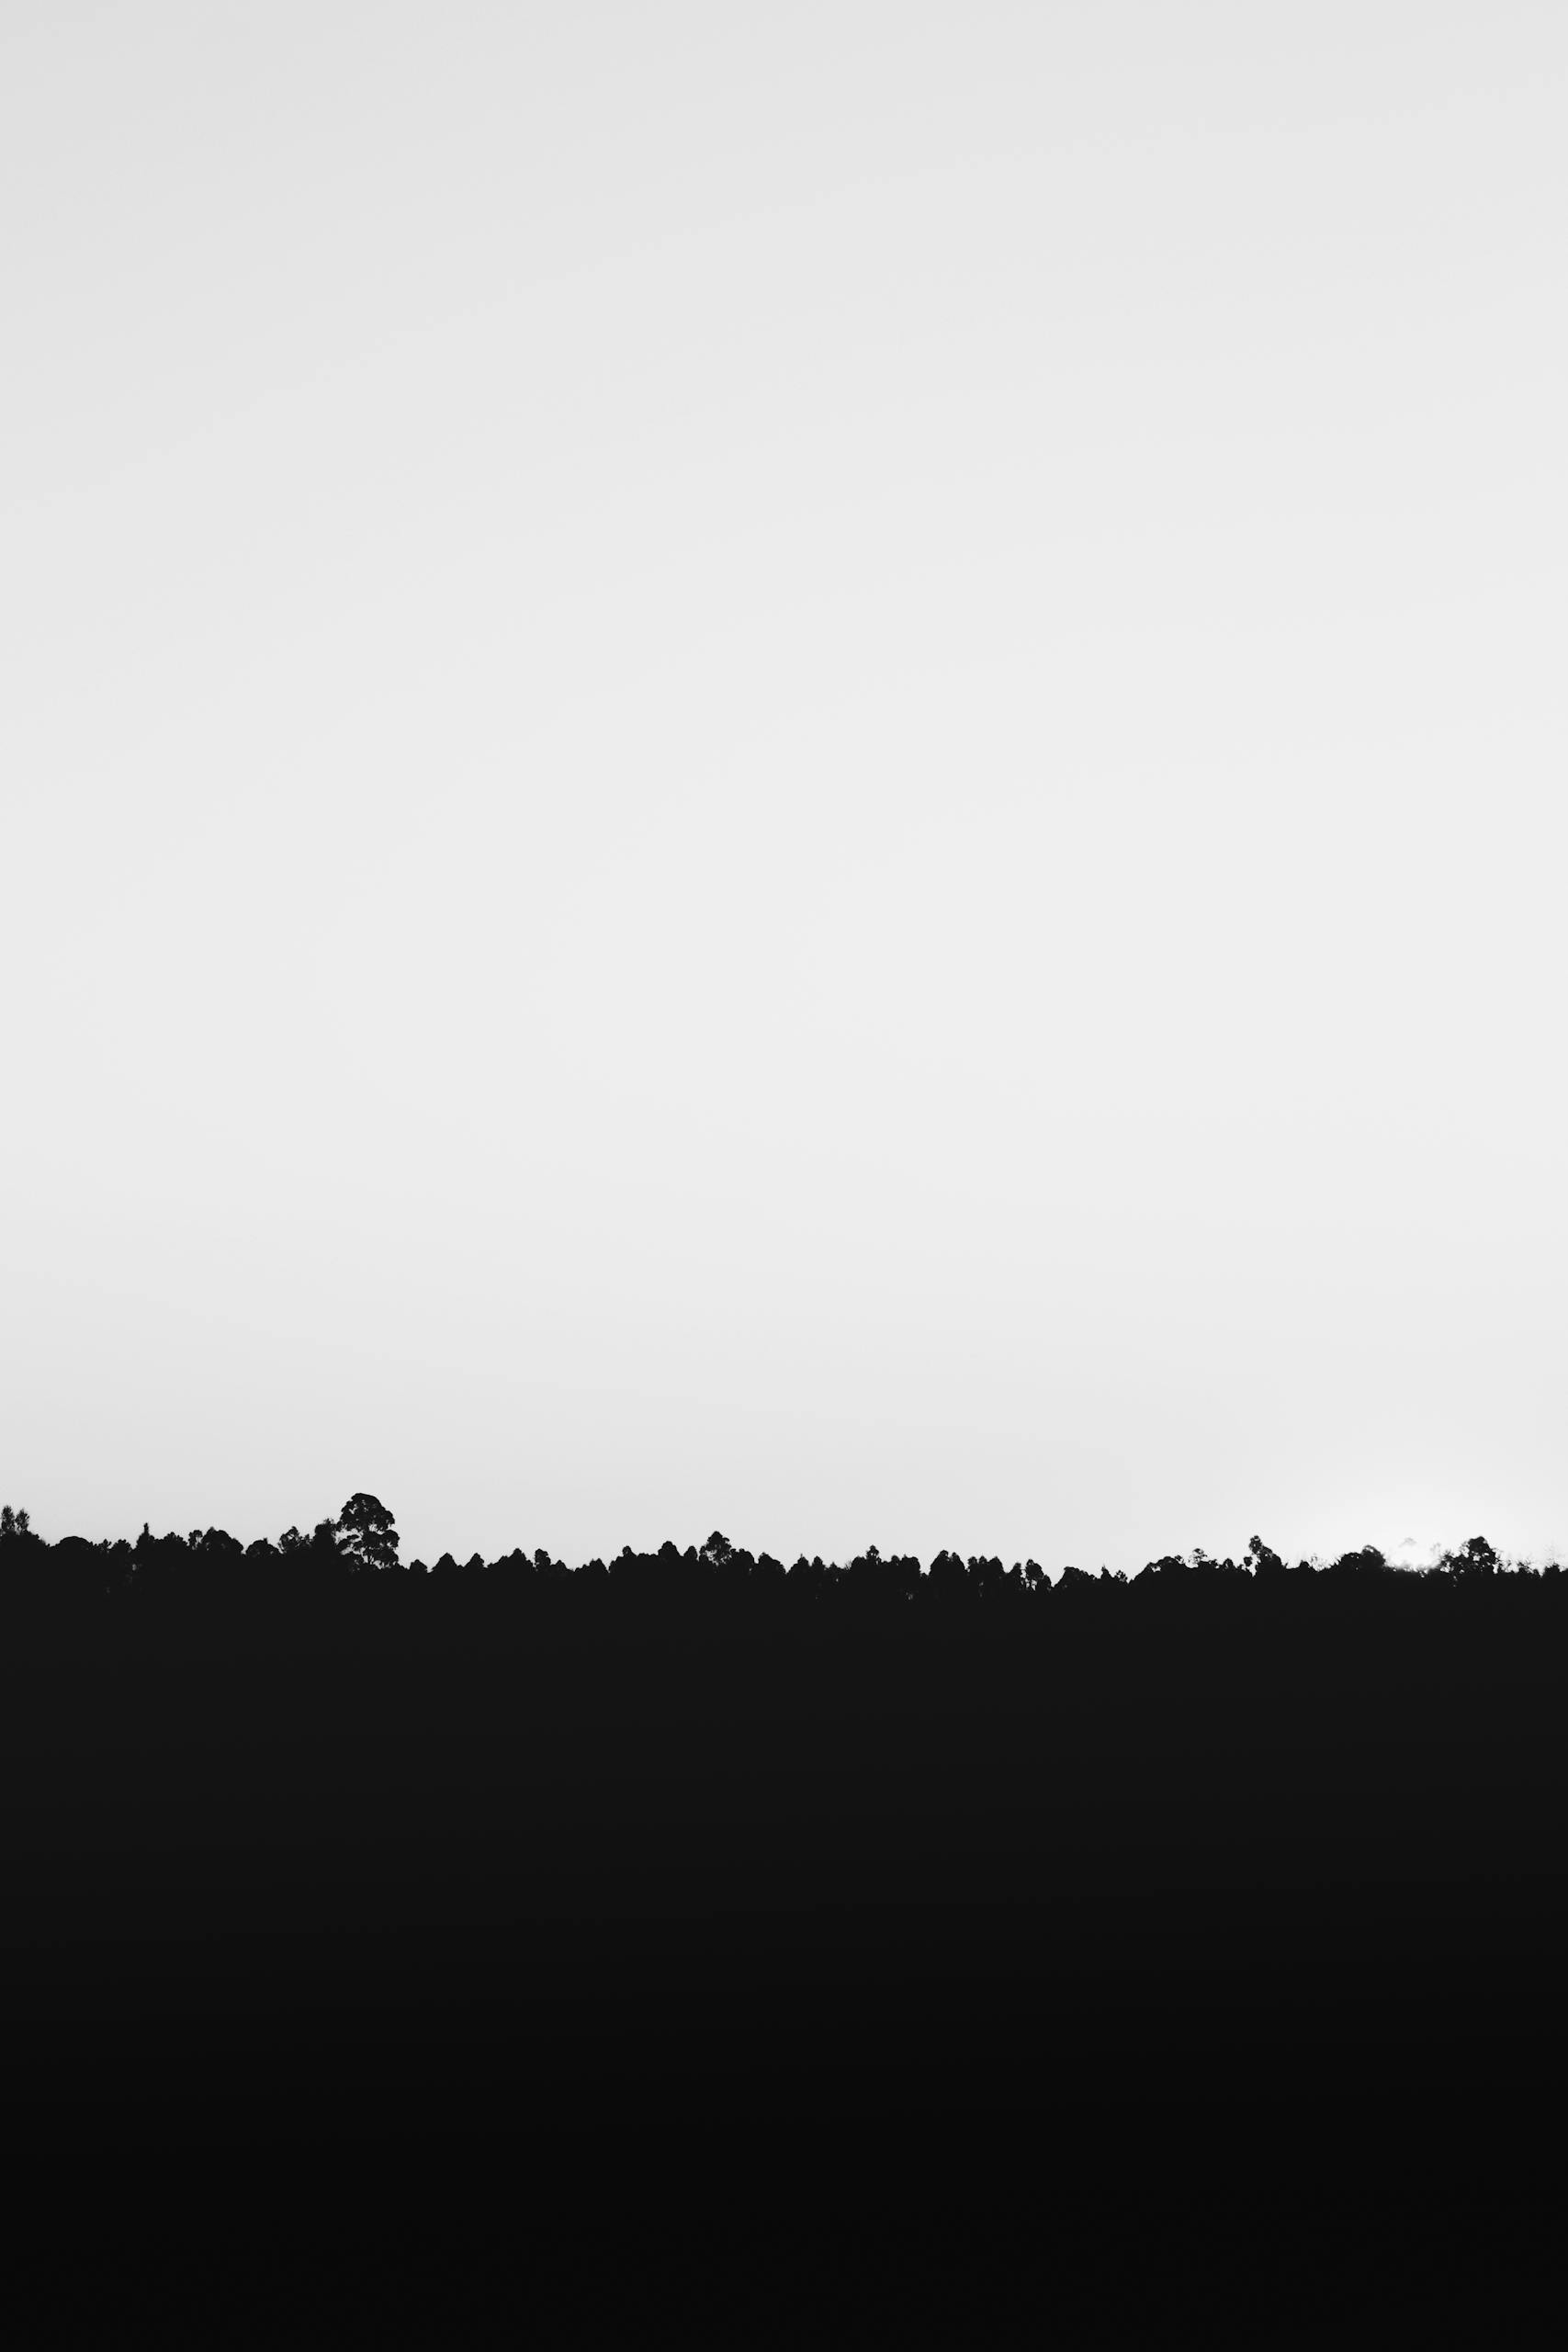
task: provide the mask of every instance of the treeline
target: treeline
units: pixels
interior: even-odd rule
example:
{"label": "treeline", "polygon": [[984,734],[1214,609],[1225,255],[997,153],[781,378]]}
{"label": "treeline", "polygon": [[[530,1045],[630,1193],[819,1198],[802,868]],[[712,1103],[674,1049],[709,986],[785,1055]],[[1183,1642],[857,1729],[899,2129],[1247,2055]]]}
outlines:
{"label": "treeline", "polygon": [[700,1545],[597,1557],[573,1567],[544,1550],[405,1562],[392,1514],[376,1497],[358,1492],[335,1518],[245,1545],[219,1527],[154,1535],[146,1524],[136,1540],[42,1539],[25,1510],[0,1510],[0,1611],[9,1622],[104,1617],[299,1621],[392,1606],[434,1616],[520,1611],[565,1620],[823,1613],[859,1618],[978,1616],[1043,1624],[1070,1619],[1258,1617],[1283,1611],[1424,1611],[1488,1594],[1496,1608],[1556,1605],[1568,1592],[1559,1563],[1507,1562],[1479,1534],[1423,1570],[1398,1568],[1374,1547],[1291,1564],[1255,1534],[1241,1558],[1165,1555],[1132,1576],[1066,1566],[1054,1579],[1035,1562],[940,1551],[931,1562],[872,1546],[845,1563],[801,1555],[792,1564],[734,1545],[717,1530]]}

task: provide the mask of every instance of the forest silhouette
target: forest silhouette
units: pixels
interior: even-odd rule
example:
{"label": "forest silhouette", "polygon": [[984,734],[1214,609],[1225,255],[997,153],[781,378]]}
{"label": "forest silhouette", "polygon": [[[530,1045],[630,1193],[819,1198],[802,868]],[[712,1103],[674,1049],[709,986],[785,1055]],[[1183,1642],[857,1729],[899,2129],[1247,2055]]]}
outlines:
{"label": "forest silhouette", "polygon": [[[1387,2166],[1414,2180],[1436,2147],[1450,2169],[1409,2211],[1468,2213],[1461,2145],[1532,2146],[1568,2085],[1562,1990],[1568,1956],[1568,1577],[1506,1560],[1480,1535],[1416,1573],[1369,1548],[1292,1564],[1256,1536],[1239,1559],[1169,1555],[1129,1577],[943,1552],[783,1561],[710,1536],[570,1566],[543,1550],[408,1563],[388,1507],[359,1492],[332,1519],[249,1545],[217,1528],[108,1542],[43,1537],[22,1509],[0,1510],[0,2013],[26,2024],[0,2041],[0,2084],[14,2131],[35,2144],[299,2146],[301,2137],[404,2149],[412,2178],[433,2145],[645,2146],[744,2147],[789,2174],[784,2206],[874,2117],[880,2195],[897,2203],[918,2264],[934,2182],[1025,2140],[1029,2178],[1126,2177],[1129,2147],[1165,2150],[1148,2218],[1149,2305],[1082,2263],[1078,2287],[1100,2316],[1069,2341],[1136,2339],[1187,2245],[1233,2243],[1192,2152],[1227,2167],[1229,2206],[1305,2292],[1317,2184],[1361,2163],[1356,2212],[1387,2212]],[[1044,2310],[1068,2310],[1067,2252],[1049,2233],[1031,2254]]]}
{"label": "forest silhouette", "polygon": [[1053,1579],[1038,1563],[940,1550],[930,1562],[871,1546],[842,1563],[801,1555],[792,1564],[735,1545],[716,1529],[699,1545],[663,1544],[571,1566],[545,1549],[405,1562],[393,1514],[376,1496],[357,1491],[335,1517],[244,1544],[220,1527],[154,1535],[146,1524],[136,1540],[43,1539],[25,1509],[0,1508],[0,1611],[12,1630],[117,1625],[297,1634],[386,1623],[393,1611],[412,1627],[525,1621],[537,1627],[722,1624],[1005,1623],[1012,1633],[1092,1623],[1098,1626],[1201,1623],[1213,1636],[1281,1619],[1303,1623],[1384,1621],[1472,1626],[1476,1611],[1543,1623],[1568,1603],[1560,1563],[1508,1562],[1480,1534],[1420,1569],[1397,1566],[1370,1544],[1328,1560],[1287,1560],[1255,1534],[1239,1560],[1194,1551],[1158,1556],[1133,1576],[1066,1565]]}

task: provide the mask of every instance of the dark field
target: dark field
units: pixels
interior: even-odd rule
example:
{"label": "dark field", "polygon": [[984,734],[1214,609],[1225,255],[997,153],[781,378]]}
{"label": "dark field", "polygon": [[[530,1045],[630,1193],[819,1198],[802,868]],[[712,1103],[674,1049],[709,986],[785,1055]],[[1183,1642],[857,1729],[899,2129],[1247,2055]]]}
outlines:
{"label": "dark field", "polygon": [[[1114,2341],[1184,2324],[1251,2341],[1386,2340],[1463,2324],[1499,2341],[1552,2340],[1550,2248],[1559,2230],[1568,1909],[1568,1620],[1547,1589],[1505,1594],[1502,1580],[1444,1607],[1134,1623],[1130,1612],[711,1623],[446,1608],[349,1611],[310,1639],[97,1615],[13,1643],[4,1674],[6,2097],[13,2136],[135,2179],[238,2176],[373,2182],[457,2234],[491,2216],[465,2276],[513,2292],[552,2335],[652,2331],[645,2299],[669,2301],[673,2324],[751,2340],[860,2340],[911,2293],[949,2334]],[[726,2319],[716,2283],[739,2248],[764,2243],[772,2301]],[[196,2241],[219,2245],[256,2210],[245,2195]],[[410,2244],[395,2231],[373,2271],[380,2293]]]}

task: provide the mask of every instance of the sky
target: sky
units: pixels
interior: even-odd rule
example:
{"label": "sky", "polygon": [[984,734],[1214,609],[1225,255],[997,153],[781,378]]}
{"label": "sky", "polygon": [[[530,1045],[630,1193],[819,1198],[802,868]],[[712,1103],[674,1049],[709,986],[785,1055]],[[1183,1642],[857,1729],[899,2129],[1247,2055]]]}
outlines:
{"label": "sky", "polygon": [[1563,877],[1568,835],[1568,14],[1513,1],[702,6],[5,1],[0,37],[0,1492],[51,1536],[223,1524],[246,1541],[378,1493],[413,1555],[544,1546],[571,1560],[708,1533],[784,1555],[942,1548],[1131,1569],[1161,1552],[1492,1541],[1538,1556],[1568,1539]]}

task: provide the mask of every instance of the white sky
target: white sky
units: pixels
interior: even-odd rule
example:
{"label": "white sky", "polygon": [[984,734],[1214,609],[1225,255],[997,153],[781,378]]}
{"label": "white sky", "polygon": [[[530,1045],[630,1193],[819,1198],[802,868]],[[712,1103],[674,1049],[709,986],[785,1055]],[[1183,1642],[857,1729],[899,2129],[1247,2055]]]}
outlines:
{"label": "white sky", "polygon": [[245,1539],[378,1491],[417,1553],[544,1544],[572,1557],[709,1531],[776,1552],[959,1548],[1132,1567],[1160,1550],[1463,1538],[1539,1550],[1568,1534],[1562,882],[1568,742],[1568,12],[1554,5],[961,5],[88,6],[5,0],[0,37],[0,1492],[53,1534],[222,1522]]}

